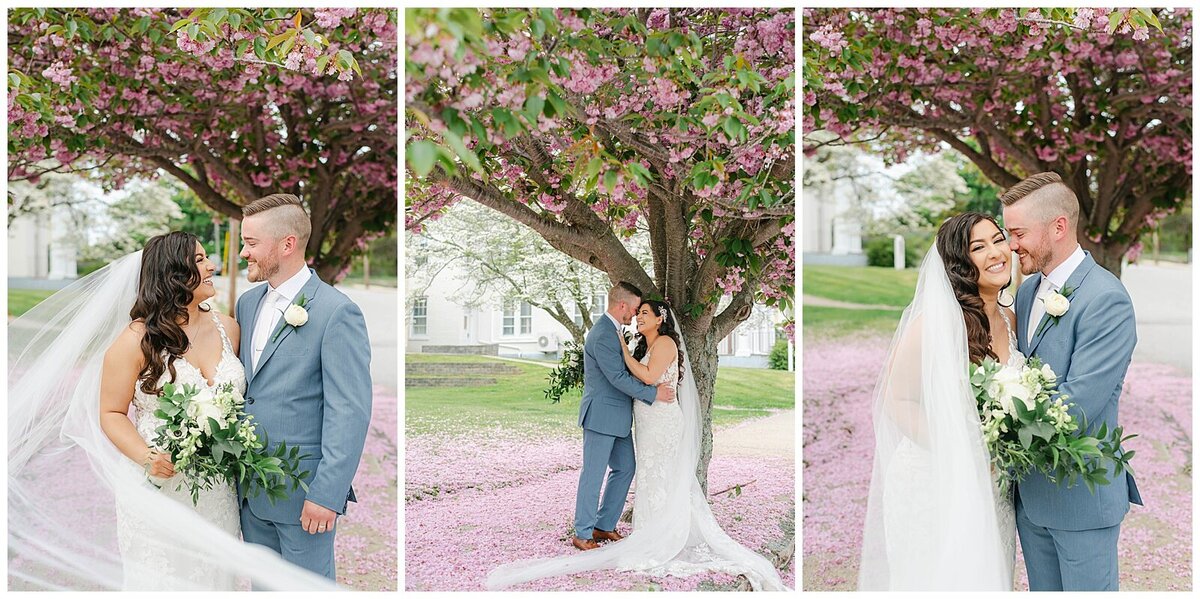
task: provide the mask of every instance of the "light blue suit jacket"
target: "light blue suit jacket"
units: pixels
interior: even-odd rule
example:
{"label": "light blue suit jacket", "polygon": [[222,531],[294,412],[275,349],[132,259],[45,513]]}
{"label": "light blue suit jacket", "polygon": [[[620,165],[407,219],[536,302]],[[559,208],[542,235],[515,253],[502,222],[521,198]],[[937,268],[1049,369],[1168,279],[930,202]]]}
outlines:
{"label": "light blue suit jacket", "polygon": [[[1058,375],[1058,390],[1069,396],[1068,402],[1074,404],[1069,414],[1079,423],[1084,415],[1092,434],[1105,422],[1111,431],[1118,424],[1118,404],[1136,341],[1135,315],[1130,297],[1118,278],[1100,266],[1086,253],[1085,259],[1068,278],[1062,291],[1070,290],[1068,311],[1051,324],[1049,315],[1044,316],[1032,341],[1027,339],[1027,326],[1036,293],[1043,276],[1039,273],[1027,278],[1018,291],[1016,302],[1018,318],[1018,349],[1026,356],[1039,358]],[[1112,477],[1113,467],[1107,465],[1110,485],[1098,485],[1094,496],[1082,481],[1072,488],[1052,482],[1042,474],[1034,473],[1018,484],[1018,492],[1029,520],[1037,525],[1052,529],[1078,531],[1105,528],[1119,524],[1129,509],[1129,502],[1142,503],[1132,474]]]}
{"label": "light blue suit jacket", "polygon": [[655,400],[657,388],[643,383],[631,374],[625,364],[617,329],[611,318],[603,314],[587,334],[584,346],[584,386],[578,424],[585,429],[616,437],[625,437],[631,434],[633,411],[633,397],[652,405]]}
{"label": "light blue suit jacket", "polygon": [[257,370],[252,367],[254,328],[267,288],[266,283],[248,290],[237,301],[236,316],[242,331],[240,357],[247,373],[246,412],[253,417],[260,433],[266,433],[273,449],[280,442],[300,447],[300,453],[311,455],[300,466],[310,472],[307,495],[302,488],[272,505],[262,492],[248,500],[252,513],[262,520],[298,525],[305,499],[342,514],[355,498],[351,484],[362,454],[372,409],[372,386],[370,374],[370,347],[364,318],[359,307],[339,291],[320,280],[310,268],[311,277],[300,292],[307,298],[308,322],[299,327],[290,327],[280,316],[276,331],[282,330],[273,341],[269,340],[260,358]]}

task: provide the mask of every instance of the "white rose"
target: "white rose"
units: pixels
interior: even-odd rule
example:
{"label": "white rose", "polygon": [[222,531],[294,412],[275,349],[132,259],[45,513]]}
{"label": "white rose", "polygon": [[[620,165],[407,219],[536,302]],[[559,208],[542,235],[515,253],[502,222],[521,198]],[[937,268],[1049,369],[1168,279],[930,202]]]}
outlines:
{"label": "white rose", "polygon": [[283,315],[286,323],[294,327],[302,326],[308,322],[308,314],[304,307],[294,304],[288,306]]}
{"label": "white rose", "polygon": [[1057,379],[1056,375],[1053,371],[1048,364],[1043,364],[1041,368],[1042,377],[1043,376],[1047,383],[1051,384],[1055,383]]}
{"label": "white rose", "polygon": [[186,409],[187,416],[194,421],[204,435],[211,435],[210,417],[220,423],[225,417],[222,408],[213,400],[215,399],[207,389],[202,389],[198,395],[190,401]]}
{"label": "white rose", "polygon": [[1066,313],[1069,309],[1070,303],[1068,299],[1060,293],[1054,292],[1047,296],[1044,301],[1046,313],[1053,317],[1059,317]]}

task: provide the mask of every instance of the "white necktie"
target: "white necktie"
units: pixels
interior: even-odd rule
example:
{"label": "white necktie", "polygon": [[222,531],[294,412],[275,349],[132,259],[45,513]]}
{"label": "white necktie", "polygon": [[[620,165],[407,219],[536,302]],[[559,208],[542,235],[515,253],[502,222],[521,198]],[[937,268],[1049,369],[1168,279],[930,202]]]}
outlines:
{"label": "white necktie", "polygon": [[1032,343],[1038,326],[1045,314],[1045,298],[1057,289],[1057,286],[1052,283],[1048,277],[1043,276],[1033,303],[1031,308],[1028,326],[1027,339],[1029,343]]}
{"label": "white necktie", "polygon": [[253,344],[253,367],[257,369],[260,358],[265,347],[268,343],[272,332],[277,324],[280,312],[277,308],[277,303],[283,297],[276,290],[269,290],[265,298],[257,321],[255,325]]}

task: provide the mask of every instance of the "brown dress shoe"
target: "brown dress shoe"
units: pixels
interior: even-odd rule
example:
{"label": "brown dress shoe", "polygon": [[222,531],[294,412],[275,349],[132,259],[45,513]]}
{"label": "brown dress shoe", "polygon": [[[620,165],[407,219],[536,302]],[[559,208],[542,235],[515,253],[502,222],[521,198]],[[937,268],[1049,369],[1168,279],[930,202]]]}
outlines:
{"label": "brown dress shoe", "polygon": [[615,531],[605,531],[598,529],[593,529],[593,539],[597,541],[620,541],[624,537]]}
{"label": "brown dress shoe", "polygon": [[582,539],[573,535],[572,540],[573,546],[580,550],[584,551],[598,548],[599,544],[593,540],[589,539]]}

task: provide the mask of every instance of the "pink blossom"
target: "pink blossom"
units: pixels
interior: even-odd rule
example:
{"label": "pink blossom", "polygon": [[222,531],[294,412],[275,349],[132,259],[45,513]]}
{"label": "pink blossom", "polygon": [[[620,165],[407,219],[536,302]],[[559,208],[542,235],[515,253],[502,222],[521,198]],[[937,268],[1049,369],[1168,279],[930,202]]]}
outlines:
{"label": "pink blossom", "polygon": [[78,77],[74,76],[71,69],[63,65],[62,61],[58,61],[42,71],[42,75],[54,83],[65,89],[70,87],[72,83],[78,81]]}

